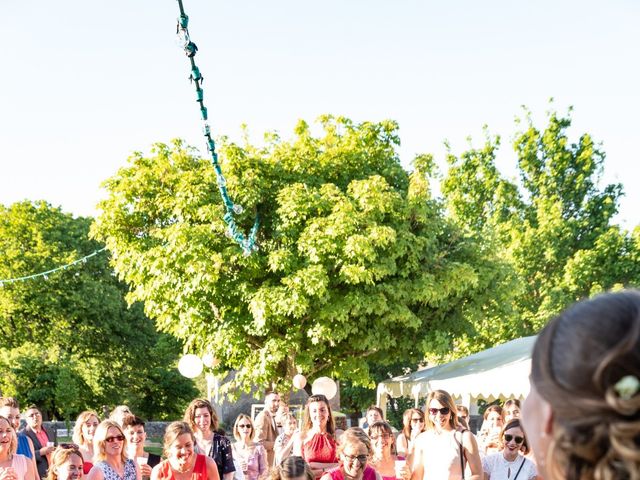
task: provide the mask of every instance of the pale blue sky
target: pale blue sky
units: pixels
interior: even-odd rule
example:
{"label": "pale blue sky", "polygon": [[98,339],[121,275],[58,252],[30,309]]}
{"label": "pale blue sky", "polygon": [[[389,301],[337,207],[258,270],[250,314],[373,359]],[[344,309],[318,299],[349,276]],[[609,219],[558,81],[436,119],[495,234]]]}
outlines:
{"label": "pale blue sky", "polygon": [[[463,149],[470,134],[479,146],[483,124],[504,137],[499,164],[508,175],[513,175],[513,157],[508,140],[515,130],[513,120],[525,103],[542,122],[551,96],[560,112],[574,105],[574,135],[589,131],[606,150],[605,181],[622,181],[626,192],[619,220],[629,229],[637,224],[640,201],[639,94],[640,3],[634,0],[592,1],[478,1],[340,0],[306,1],[184,0],[193,39],[200,49],[195,59],[205,77],[204,90],[213,132],[237,139],[243,122],[258,140],[264,130],[277,130],[286,138],[299,117],[310,121],[324,113],[348,116],[356,121],[394,119],[400,123],[401,159],[407,166],[416,153],[431,152],[442,162],[446,138],[457,153]],[[3,1],[0,34],[0,202],[6,205],[22,199],[44,199],[76,214],[93,215],[96,202],[104,195],[98,184],[116,172],[133,150],[148,151],[150,144],[180,136],[204,151],[198,110],[189,76],[188,60],[175,44],[175,20],[179,11],[176,0],[9,0]]]}

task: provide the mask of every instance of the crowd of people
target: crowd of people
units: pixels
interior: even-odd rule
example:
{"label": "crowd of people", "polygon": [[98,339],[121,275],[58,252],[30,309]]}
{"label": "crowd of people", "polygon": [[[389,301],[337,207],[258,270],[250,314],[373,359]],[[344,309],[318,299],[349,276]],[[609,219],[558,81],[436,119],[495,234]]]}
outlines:
{"label": "crowd of people", "polygon": [[522,406],[516,398],[485,409],[481,427],[475,435],[469,428],[469,411],[443,390],[429,392],[424,409],[412,408],[404,412],[402,430],[396,435],[376,405],[367,410],[364,428],[354,427],[337,431],[329,400],[321,394],[308,397],[300,425],[275,391],[265,397],[265,409],[253,419],[241,413],[233,424],[233,442],[219,428],[217,415],[209,400],[195,399],[186,409],[183,420],[171,423],[165,430],[162,457],[145,451],[145,422],[124,407],[115,409],[109,419],[101,421],[96,411],[81,412],[73,428],[73,443],[56,443],[55,433],[43,427],[42,414],[35,405],[25,410],[26,427],[20,431],[20,407],[13,398],[0,398],[0,480],[81,480],[86,474],[87,480],[326,480],[532,480],[536,478],[582,480],[640,480],[640,294],[634,290],[604,295],[576,304],[549,322],[539,335],[532,354],[531,391]]}

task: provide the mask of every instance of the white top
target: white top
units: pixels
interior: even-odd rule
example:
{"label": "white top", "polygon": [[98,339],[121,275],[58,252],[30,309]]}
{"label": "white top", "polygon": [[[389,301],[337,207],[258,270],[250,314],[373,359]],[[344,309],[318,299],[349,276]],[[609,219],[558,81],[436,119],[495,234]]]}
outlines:
{"label": "white top", "polygon": [[[532,461],[519,454],[517,458],[512,463],[506,460],[502,452],[497,452],[484,457],[482,461],[483,467],[483,471],[490,476],[491,480],[516,480],[515,476],[519,469],[521,469],[517,476],[517,480],[533,480],[537,475],[536,466]],[[522,469],[519,468],[522,464]]]}
{"label": "white top", "polygon": [[[461,432],[457,431],[444,431],[437,434],[435,430],[427,430],[416,437],[414,448],[414,466],[417,462],[421,462],[424,467],[424,480],[461,480],[462,476],[460,456],[460,450]],[[467,463],[465,459],[465,467]]]}

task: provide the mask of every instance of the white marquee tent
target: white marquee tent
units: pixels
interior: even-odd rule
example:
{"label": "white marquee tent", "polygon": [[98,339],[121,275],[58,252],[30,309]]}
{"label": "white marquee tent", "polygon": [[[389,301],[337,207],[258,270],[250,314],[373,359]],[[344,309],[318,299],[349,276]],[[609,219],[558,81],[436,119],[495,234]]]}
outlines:
{"label": "white marquee tent", "polygon": [[451,362],[393,378],[378,384],[377,395],[378,405],[386,411],[387,395],[392,397],[409,396],[415,398],[417,404],[418,398],[427,395],[429,391],[440,389],[445,390],[471,409],[471,413],[475,413],[477,399],[482,398],[488,400],[499,398],[524,398],[529,392],[529,376],[531,365],[531,353],[536,336],[520,338],[492,348]]}

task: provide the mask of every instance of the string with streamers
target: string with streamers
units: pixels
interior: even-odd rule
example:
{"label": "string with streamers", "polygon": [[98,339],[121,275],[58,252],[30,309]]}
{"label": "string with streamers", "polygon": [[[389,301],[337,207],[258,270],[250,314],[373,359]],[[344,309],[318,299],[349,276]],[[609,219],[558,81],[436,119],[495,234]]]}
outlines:
{"label": "string with streamers", "polygon": [[81,263],[86,263],[88,259],[97,255],[107,249],[104,247],[91,253],[68,264],[57,267],[46,271],[20,277],[11,278],[7,279],[0,279],[0,287],[4,286],[5,284],[9,284],[18,282],[22,282],[34,279],[41,278],[48,279],[49,275],[54,274],[60,271],[65,270]]}
{"label": "string with streamers", "polygon": [[215,147],[215,143],[211,136],[211,130],[208,122],[208,112],[204,102],[204,93],[202,87],[203,77],[195,62],[194,58],[198,49],[195,43],[191,40],[188,30],[188,17],[185,13],[182,0],[177,0],[180,12],[177,25],[178,44],[183,48],[191,63],[191,73],[189,78],[196,88],[196,100],[200,106],[201,118],[204,123],[203,132],[206,139],[207,148],[211,155],[212,161],[216,175],[218,188],[224,205],[225,211],[223,218],[227,226],[226,235],[239,244],[246,256],[257,250],[256,237],[259,225],[259,216],[256,214],[256,219],[250,232],[246,237],[239,229],[234,216],[243,213],[243,206],[233,203],[227,191],[226,181],[221,169]]}

